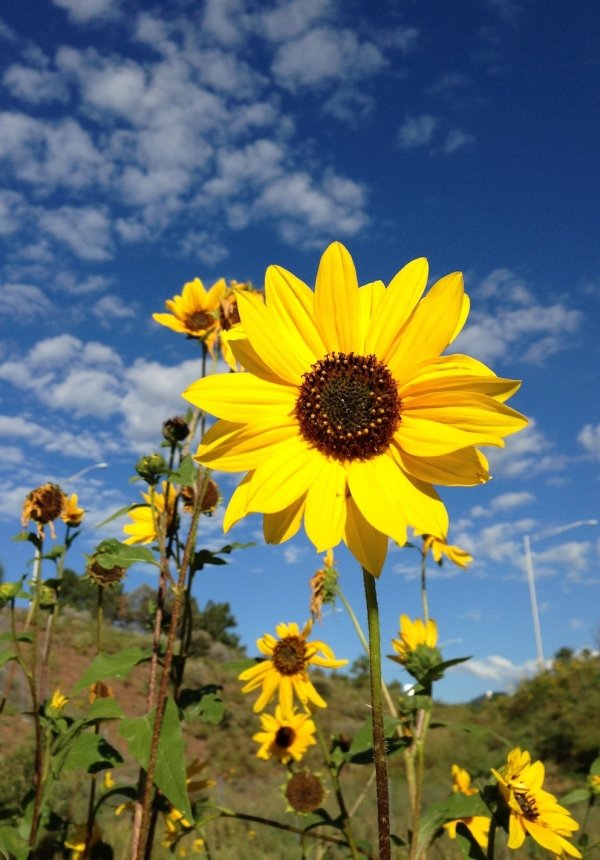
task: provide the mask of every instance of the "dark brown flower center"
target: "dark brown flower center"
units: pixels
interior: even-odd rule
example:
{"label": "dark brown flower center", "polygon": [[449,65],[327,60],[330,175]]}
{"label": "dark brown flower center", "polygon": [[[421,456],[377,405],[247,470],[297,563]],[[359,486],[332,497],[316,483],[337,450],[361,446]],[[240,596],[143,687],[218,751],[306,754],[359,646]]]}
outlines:
{"label": "dark brown flower center", "polygon": [[305,670],[307,665],[306,654],[306,642],[302,637],[296,636],[288,636],[278,641],[273,650],[272,661],[277,671],[282,675],[288,676],[296,674]]}
{"label": "dark brown flower center", "polygon": [[296,403],[295,413],[300,425],[301,434],[322,453],[340,460],[369,459],[382,453],[387,449],[400,422],[401,403],[395,381],[389,369],[373,355],[363,356],[333,352],[314,364],[310,372],[305,374]]}
{"label": "dark brown flower center", "polygon": [[186,315],[184,319],[184,323],[187,329],[192,332],[203,332],[212,327],[216,322],[215,317],[210,311],[196,310],[191,313]]}
{"label": "dark brown flower center", "polygon": [[288,726],[282,726],[277,731],[275,737],[275,743],[278,748],[285,749],[287,750],[294,742],[296,736],[294,730]]}

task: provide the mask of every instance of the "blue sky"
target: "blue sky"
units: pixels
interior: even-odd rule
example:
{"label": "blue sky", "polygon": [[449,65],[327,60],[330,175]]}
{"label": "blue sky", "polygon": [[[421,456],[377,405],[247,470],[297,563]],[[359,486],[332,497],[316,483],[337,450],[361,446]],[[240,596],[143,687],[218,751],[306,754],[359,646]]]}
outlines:
{"label": "blue sky", "polygon": [[[138,499],[139,485],[128,483],[136,457],[155,449],[163,420],[184,410],[180,392],[200,374],[195,345],[154,323],[151,317],[195,275],[209,285],[220,276],[261,284],[266,266],[277,262],[312,284],[320,255],[330,240],[344,241],[354,257],[361,282],[390,279],[410,258],[428,256],[433,277],[462,269],[472,301],[471,317],[455,348],[473,354],[502,375],[525,380],[512,403],[532,420],[529,429],[508,440],[506,450],[489,452],[494,479],[483,488],[441,491],[451,517],[450,539],[472,552],[476,561],[467,573],[447,565],[430,573],[430,602],[446,657],[474,656],[439,685],[439,694],[449,702],[508,687],[535,667],[536,653],[523,555],[523,535],[546,536],[532,544],[544,651],[549,658],[559,647],[595,646],[598,633],[600,527],[578,526],[553,535],[547,532],[599,516],[600,416],[598,395],[600,292],[598,244],[598,60],[595,43],[600,14],[595,3],[580,4],[577,15],[556,1],[465,0],[449,9],[447,2],[345,2],[310,0],[132,3],[119,0],[25,0],[4,7],[0,21],[0,307],[0,448],[5,471],[0,504],[1,557],[9,579],[25,571],[26,548],[12,543],[26,492],[49,479],[78,494],[88,513],[79,553],[120,529],[94,529],[114,510]],[[198,579],[197,599],[229,600],[247,646],[280,621],[304,621],[308,611],[308,580],[320,561],[304,537],[278,548],[261,546],[259,517],[237,526],[227,539],[259,542]],[[399,613],[419,614],[417,552],[394,549],[379,584],[384,642],[396,635]],[[351,660],[361,653],[345,614],[336,611],[316,633]],[[341,550],[342,588],[362,617],[362,582],[356,563]],[[205,537],[213,547],[222,541],[220,515],[206,521]],[[131,583],[152,582],[152,573],[139,569]],[[230,475],[222,483],[226,498],[236,483]],[[101,461],[109,466],[73,475]],[[390,663],[387,678],[401,677]]]}

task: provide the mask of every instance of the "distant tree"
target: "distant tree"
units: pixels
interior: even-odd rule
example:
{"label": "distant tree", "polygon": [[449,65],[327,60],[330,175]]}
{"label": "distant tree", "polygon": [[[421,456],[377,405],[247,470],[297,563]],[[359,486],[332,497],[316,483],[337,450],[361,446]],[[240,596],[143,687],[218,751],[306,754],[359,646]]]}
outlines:
{"label": "distant tree", "polygon": [[353,661],[350,667],[350,675],[355,686],[363,686],[368,680],[370,671],[369,658],[365,655],[361,655]]}
{"label": "distant tree", "polygon": [[573,649],[564,646],[557,650],[554,656],[554,660],[561,662],[568,662],[573,659],[574,653]]}
{"label": "distant tree", "polygon": [[[71,569],[65,567],[59,586],[59,606],[69,606],[79,611],[87,611],[94,615],[98,605],[98,586],[86,576],[81,576]],[[112,622],[118,617],[120,598],[124,588],[120,582],[105,588],[103,598],[103,614],[106,621]]]}
{"label": "distant tree", "polygon": [[239,647],[239,636],[229,631],[237,626],[237,621],[231,612],[230,603],[219,603],[208,600],[203,610],[196,610],[193,615],[194,628],[206,631],[213,639],[230,647]]}

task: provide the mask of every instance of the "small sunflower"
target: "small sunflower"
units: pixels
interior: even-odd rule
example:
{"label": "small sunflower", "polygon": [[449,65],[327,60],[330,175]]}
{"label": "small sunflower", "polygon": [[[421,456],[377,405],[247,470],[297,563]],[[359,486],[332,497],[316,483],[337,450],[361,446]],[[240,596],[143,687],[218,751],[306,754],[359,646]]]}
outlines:
{"label": "small sunflower", "polygon": [[172,527],[174,517],[177,492],[173,486],[162,482],[162,493],[151,488],[150,493],[141,493],[147,504],[132,508],[128,514],[134,522],[125,525],[122,530],[130,536],[123,543],[128,544],[146,544],[156,540],[161,520],[166,517],[166,522],[165,526],[167,530]]}
{"label": "small sunflower", "polygon": [[247,472],[231,499],[224,518],[225,530],[250,513],[263,513],[266,542],[279,544],[293,536],[302,524],[319,553],[344,541],[366,570],[379,576],[387,553],[388,537],[404,546],[408,524],[426,534],[447,534],[448,514],[432,484],[471,486],[488,481],[488,464],[476,445],[504,446],[504,437],[524,428],[527,419],[503,403],[521,386],[518,381],[498,378],[487,366],[469,356],[441,354],[458,335],[467,319],[469,304],[459,272],[443,277],[422,297],[429,273],[424,258],[408,263],[386,288],[381,280],[359,287],[353,260],[344,246],[333,242],[321,258],[314,292],[290,272],[272,265],[266,272],[265,303],[246,290],[235,293],[242,325],[233,327],[227,339],[235,357],[247,373],[207,375],[183,392],[188,401],[221,419],[205,434],[195,457],[202,464],[222,471]]}
{"label": "small sunflower", "polygon": [[68,526],[75,527],[81,524],[85,513],[85,509],[78,507],[78,495],[74,493],[70,496],[65,496],[61,518]]}
{"label": "small sunflower", "polygon": [[562,858],[566,855],[581,859],[581,853],[568,840],[579,827],[578,823],[573,819],[569,810],[559,804],[552,794],[542,789],[546,769],[541,761],[532,762],[529,752],[516,748],[509,753],[506,765],[499,771],[492,768],[492,772],[499,784],[500,793],[509,811],[508,848],[515,850],[522,846],[528,833],[539,844],[558,858]]}
{"label": "small sunflower", "polygon": [[165,302],[165,307],[172,313],[153,313],[153,319],[158,323],[167,327],[176,332],[184,334],[191,338],[206,340],[210,350],[209,339],[214,343],[214,334],[217,328],[221,300],[224,296],[227,288],[225,280],[221,278],[207,291],[199,277],[184,284],[181,295],[177,295]]}
{"label": "small sunflower", "polygon": [[262,730],[253,736],[253,740],[261,745],[257,753],[257,757],[267,760],[274,756],[284,764],[292,760],[300,761],[308,747],[316,743],[314,735],[316,731],[316,726],[308,713],[296,713],[294,708],[288,714],[278,705],[275,710],[274,716],[269,714],[262,714],[260,718]]}
{"label": "small sunflower", "polygon": [[326,703],[314,687],[308,675],[308,666],[313,665],[328,668],[338,668],[347,664],[347,660],[337,660],[330,647],[320,640],[307,641],[312,625],[309,621],[301,632],[296,623],[281,623],[276,628],[277,638],[268,633],[257,641],[257,648],[268,658],[245,670],[238,676],[239,680],[247,682],[241,692],[248,693],[262,687],[259,697],[253,707],[254,712],[262,711],[278,690],[279,694],[279,703],[285,713],[291,713],[293,706],[294,693],[305,707],[310,702],[318,707],[327,707]]}
{"label": "small sunflower", "polygon": [[[455,839],[457,827],[460,823],[464,824],[470,832],[477,843],[484,851],[487,849],[489,832],[491,821],[489,817],[476,815],[447,822],[444,824],[444,828],[451,839]],[[469,773],[465,769],[461,768],[456,764],[452,764],[451,773],[453,784],[452,789],[454,793],[461,793],[469,797],[478,793],[477,788],[471,788],[471,778]]]}
{"label": "small sunflower", "polygon": [[437,623],[431,618],[425,623],[420,619],[411,620],[407,614],[400,615],[400,638],[392,640],[392,645],[398,656],[398,662],[405,664],[409,659],[412,653],[416,651],[419,646],[425,646],[432,649],[436,647],[438,638]]}
{"label": "small sunflower", "polygon": [[442,556],[446,556],[449,560],[459,567],[466,568],[472,563],[473,557],[459,546],[448,544],[445,537],[438,537],[428,534],[422,534],[423,542],[422,552],[424,556],[430,551],[436,564],[442,564]]}

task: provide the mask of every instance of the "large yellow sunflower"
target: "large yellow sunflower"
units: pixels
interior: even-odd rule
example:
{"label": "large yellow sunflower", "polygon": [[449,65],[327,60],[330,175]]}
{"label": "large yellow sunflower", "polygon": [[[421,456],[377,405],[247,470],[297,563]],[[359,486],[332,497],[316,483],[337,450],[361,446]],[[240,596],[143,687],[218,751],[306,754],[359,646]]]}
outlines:
{"label": "large yellow sunflower", "polygon": [[552,794],[542,789],[546,769],[541,761],[531,762],[529,752],[516,748],[509,753],[506,765],[500,772],[492,769],[492,773],[498,781],[501,794],[509,809],[509,827],[508,848],[515,850],[522,846],[528,834],[544,848],[554,854],[558,858],[562,858],[566,855],[577,858],[582,856],[578,849],[567,840],[579,827],[578,823],[573,819],[569,810],[559,804]]}
{"label": "large yellow sunflower", "polygon": [[309,621],[301,632],[296,623],[282,623],[276,626],[277,638],[267,633],[257,641],[257,646],[266,659],[240,673],[239,680],[246,682],[241,692],[248,693],[262,687],[261,692],[253,707],[254,713],[263,710],[275,694],[279,690],[279,703],[284,714],[291,714],[293,707],[294,693],[305,707],[310,703],[318,707],[327,707],[326,703],[314,687],[308,675],[308,667],[312,665],[328,668],[340,668],[348,663],[346,659],[337,659],[329,646],[320,640],[307,640],[312,625]]}
{"label": "large yellow sunflower", "polygon": [[389,536],[401,545],[406,542],[408,523],[425,534],[447,534],[448,515],[432,484],[471,486],[489,479],[487,462],[475,445],[504,445],[502,438],[526,426],[526,419],[503,403],[519,388],[520,382],[499,378],[481,362],[464,355],[441,355],[461,330],[470,308],[459,272],[441,278],[422,299],[429,271],[425,259],[413,260],[396,275],[387,288],[380,280],[360,287],[351,256],[342,244],[332,243],[321,258],[314,292],[291,273],[275,265],[267,268],[264,304],[249,292],[236,294],[242,329],[233,329],[228,341],[236,358],[248,373],[207,376],[190,386],[184,394],[189,401],[221,419],[207,432],[197,451],[197,461],[222,471],[248,471],[229,503],[224,522],[226,529],[251,512],[263,512],[266,542],[279,543],[296,534],[303,518],[307,534],[320,553],[344,540],[361,565],[377,576],[384,564]]}

